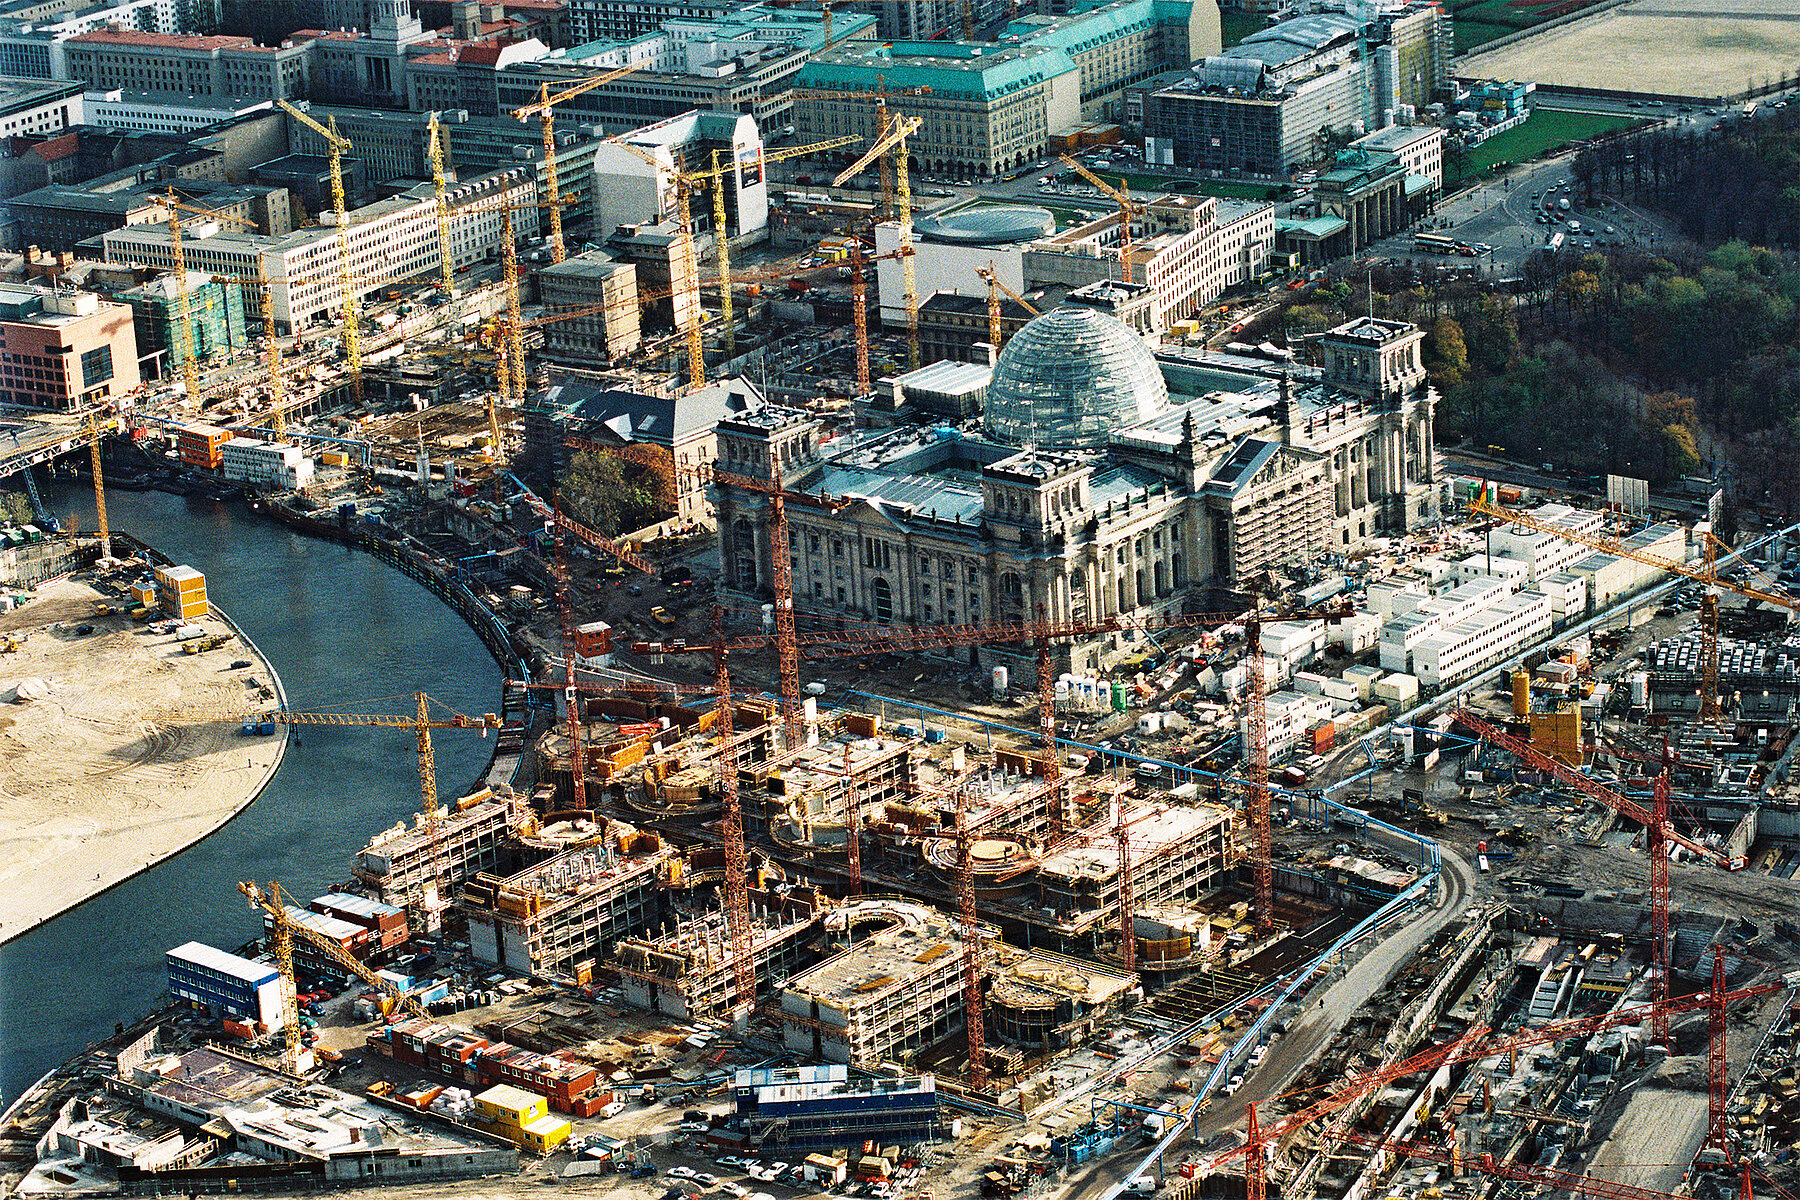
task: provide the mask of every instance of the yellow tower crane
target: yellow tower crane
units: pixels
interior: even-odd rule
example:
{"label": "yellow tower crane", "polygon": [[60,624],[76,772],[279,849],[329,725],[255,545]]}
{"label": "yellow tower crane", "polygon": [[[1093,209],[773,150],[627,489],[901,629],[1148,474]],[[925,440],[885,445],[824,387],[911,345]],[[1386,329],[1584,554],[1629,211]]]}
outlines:
{"label": "yellow tower crane", "polygon": [[323,125],[286,100],[278,100],[279,107],[321,137],[328,148],[336,237],[339,253],[342,296],[342,333],[355,403],[361,406],[363,391],[358,304],[348,231],[348,225],[342,167],[342,155],[354,147],[337,132],[334,118],[330,119],[329,126]]}
{"label": "yellow tower crane", "polygon": [[421,1018],[430,1016],[422,1005],[335,943],[292,921],[279,883],[271,882],[266,891],[255,882],[242,882],[237,886],[253,906],[269,916],[272,947],[284,985],[284,1068],[292,1074],[299,1074],[300,1042],[297,989],[293,975],[293,944],[296,937],[302,939],[354,975],[387,995],[391,1004]]}
{"label": "yellow tower crane", "polygon": [[189,205],[176,199],[175,188],[171,186],[163,203],[169,211],[169,231],[177,297],[177,312],[171,324],[176,340],[175,351],[187,391],[187,403],[198,408],[201,399],[190,314],[190,300],[185,263],[185,252],[180,220],[181,213],[255,228],[256,223],[246,218]]}
{"label": "yellow tower crane", "polygon": [[536,102],[513,110],[512,117],[523,122],[534,116],[540,117],[542,135],[545,194],[551,207],[549,246],[552,264],[564,262],[565,254],[560,207],[561,201],[555,163],[554,110],[555,106],[615,81],[640,69],[642,65],[627,65],[584,80],[550,95],[548,83],[540,85],[540,96]]}
{"label": "yellow tower crane", "polygon": [[428,132],[428,152],[433,180],[436,222],[440,253],[440,290],[446,298],[454,292],[451,242],[449,228],[449,210],[445,192],[446,182],[441,144],[441,133],[435,111],[430,118]]}
{"label": "yellow tower crane", "polygon": [[100,429],[94,416],[90,414],[88,425],[91,465],[95,497],[101,560],[112,558],[109,526],[102,475]]}
{"label": "yellow tower crane", "polygon": [[867,166],[891,152],[896,177],[899,239],[907,319],[909,369],[917,370],[920,365],[919,322],[917,286],[912,251],[913,230],[910,188],[907,163],[907,141],[922,125],[921,118],[895,114],[887,121],[885,131],[863,155],[834,179],[833,186],[840,186],[863,171]]}
{"label": "yellow tower crane", "polygon": [[[737,172],[738,166],[731,161],[730,152],[713,150],[711,170],[690,177],[690,183],[709,178],[712,201],[717,274],[720,282],[720,310],[727,360],[735,356],[734,302],[732,293],[728,221],[726,205],[726,180]],[[851,134],[807,145],[759,153],[757,171],[765,177],[768,164],[836,149],[860,140]]]}
{"label": "yellow tower crane", "polygon": [[697,177],[686,172],[678,155],[671,152],[672,166],[647,150],[615,138],[612,142],[647,164],[660,176],[664,173],[671,175],[678,219],[675,260],[671,271],[674,290],[672,304],[674,324],[684,335],[689,357],[688,372],[691,389],[697,390],[705,386],[706,374],[703,321],[698,284],[698,266],[691,216],[691,192]]}
{"label": "yellow tower crane", "polygon": [[1004,333],[1002,323],[1001,293],[1012,299],[1034,316],[1041,315],[1040,310],[1030,302],[999,280],[995,263],[991,261],[986,267],[977,268],[977,273],[988,285],[987,307],[990,341],[996,356],[1002,347]]}
{"label": "yellow tower crane", "polygon": [[1716,566],[1717,550],[1732,551],[1709,533],[1704,538],[1704,561],[1699,565],[1650,553],[1627,545],[1614,538],[1582,532],[1477,498],[1470,504],[1471,511],[1694,580],[1708,586],[1700,607],[1701,648],[1700,681],[1701,720],[1710,720],[1721,715],[1719,692],[1718,621],[1718,591],[1726,591],[1794,612],[1800,612],[1800,597],[1750,587],[1721,576]]}
{"label": "yellow tower crane", "polygon": [[[1131,223],[1134,216],[1141,216],[1147,211],[1145,205],[1132,199],[1127,192],[1113,186],[1072,157],[1062,153],[1060,160],[1116,202],[1119,207],[1120,249],[1129,249],[1132,237]],[[1127,183],[1121,178],[1121,184]]]}
{"label": "yellow tower crane", "polygon": [[[505,359],[497,371],[498,404],[509,407],[523,401],[526,385],[524,349],[520,333],[524,327],[516,245],[516,230],[513,218],[514,211],[548,208],[557,211],[551,204],[518,204],[504,198],[487,204],[459,210],[464,213],[499,212],[502,220],[501,252],[505,298],[507,305]],[[490,400],[490,426],[497,430],[498,425],[494,410],[495,401]]]}
{"label": "yellow tower crane", "polygon": [[[710,185],[723,323],[728,356],[735,354],[734,303],[731,279],[728,217],[725,201],[725,181],[738,171],[741,165],[729,159],[727,152],[713,151],[711,168],[692,172],[686,171],[678,157],[668,164],[646,149],[615,138],[612,142],[650,166],[660,177],[667,173],[673,184],[679,229],[674,276],[675,294],[671,297],[675,324],[687,340],[690,386],[696,390],[706,383],[702,324],[704,319],[690,198],[701,186]],[[807,145],[761,152],[757,169],[764,170],[771,164],[846,146],[860,139],[854,136],[842,136]]]}
{"label": "yellow tower crane", "polygon": [[[409,729],[414,730],[420,791],[420,827],[426,831],[432,845],[430,890],[435,892],[440,874],[436,851],[439,811],[431,729],[480,730],[485,739],[487,730],[500,728],[499,716],[491,713],[476,717],[453,712],[444,717],[433,716],[430,697],[423,691],[415,694],[416,710],[414,714],[374,714],[351,712],[297,712],[283,709],[261,714],[252,714],[252,719],[277,722],[289,725],[364,726]],[[433,902],[436,897],[427,895],[427,902]]]}

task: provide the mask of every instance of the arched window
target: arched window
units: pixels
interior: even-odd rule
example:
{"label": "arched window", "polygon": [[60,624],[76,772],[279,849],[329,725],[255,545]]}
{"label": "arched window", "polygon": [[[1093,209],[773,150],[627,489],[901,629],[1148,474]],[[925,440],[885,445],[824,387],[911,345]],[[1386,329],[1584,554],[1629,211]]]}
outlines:
{"label": "arched window", "polygon": [[874,615],[878,621],[887,622],[893,620],[892,590],[887,580],[878,577],[873,581],[871,591],[873,599]]}

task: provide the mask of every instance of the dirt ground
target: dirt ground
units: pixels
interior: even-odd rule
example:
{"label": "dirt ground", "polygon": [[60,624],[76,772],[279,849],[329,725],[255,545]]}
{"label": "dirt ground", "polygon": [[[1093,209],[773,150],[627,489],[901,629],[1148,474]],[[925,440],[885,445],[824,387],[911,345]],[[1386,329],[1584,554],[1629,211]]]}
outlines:
{"label": "dirt ground", "polygon": [[[243,714],[273,708],[269,667],[239,638],[206,653],[186,655],[172,634],[159,634],[120,615],[94,616],[94,603],[103,597],[89,583],[66,580],[44,586],[27,606],[0,614],[0,645],[22,638],[15,651],[0,654],[0,895],[0,942],[16,935],[199,840],[251,802],[280,761],[281,738],[240,736]],[[206,618],[207,633],[231,634],[223,621]],[[245,660],[253,665],[234,669],[228,664]]]}
{"label": "dirt ground", "polygon": [[1640,0],[1531,37],[1487,53],[1477,53],[1464,60],[1459,73],[1471,77],[1520,80],[1613,89],[1623,92],[1710,97],[1735,94],[1787,74],[1800,54],[1800,13],[1789,0]]}

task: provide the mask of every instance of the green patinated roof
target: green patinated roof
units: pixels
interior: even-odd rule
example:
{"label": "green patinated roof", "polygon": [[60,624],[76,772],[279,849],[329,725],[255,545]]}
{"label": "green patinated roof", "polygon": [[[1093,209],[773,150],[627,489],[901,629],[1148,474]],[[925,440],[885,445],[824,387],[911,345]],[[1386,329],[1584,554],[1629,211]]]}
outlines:
{"label": "green patinated roof", "polygon": [[855,91],[872,90],[879,75],[890,91],[929,86],[935,96],[965,100],[994,100],[1078,69],[1065,51],[1037,46],[977,47],[947,42],[899,43],[865,50],[841,48],[805,65],[795,79],[796,88]]}

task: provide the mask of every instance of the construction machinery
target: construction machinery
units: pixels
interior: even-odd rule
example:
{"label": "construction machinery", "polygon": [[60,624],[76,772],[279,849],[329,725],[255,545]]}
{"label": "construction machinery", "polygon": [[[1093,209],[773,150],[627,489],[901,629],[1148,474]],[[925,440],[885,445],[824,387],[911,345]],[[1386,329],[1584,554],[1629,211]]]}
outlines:
{"label": "construction machinery", "polygon": [[171,324],[177,341],[173,348],[184,378],[188,405],[198,407],[201,393],[190,319],[190,296],[188,287],[183,236],[179,214],[183,213],[255,228],[255,221],[186,204],[177,200],[174,187],[170,186],[163,203],[169,211],[168,223],[177,297],[177,313]]}
{"label": "construction machinery", "polygon": [[[912,255],[913,226],[910,188],[907,161],[907,140],[923,126],[921,118],[887,114],[885,106],[886,93],[860,93],[838,97],[849,99],[864,95],[880,97],[880,134],[868,150],[833,180],[833,186],[841,186],[878,160],[892,163],[896,181],[897,219],[907,318],[909,370],[918,370],[920,363],[918,300],[916,276]],[[926,88],[914,92],[929,92]]]}
{"label": "construction machinery", "polygon": [[996,356],[1002,348],[1004,334],[1002,320],[1001,292],[1035,316],[1041,315],[1040,310],[1027,300],[999,280],[996,264],[991,261],[986,267],[978,268],[976,272],[988,285],[987,307],[990,341]]}
{"label": "construction machinery", "polygon": [[284,111],[320,136],[328,149],[336,238],[340,263],[340,285],[342,289],[342,336],[352,383],[354,401],[358,407],[363,401],[362,367],[358,303],[348,230],[347,210],[342,167],[343,155],[354,147],[336,131],[335,118],[330,118],[328,126],[321,124],[285,99],[278,99],[277,103]]}
{"label": "construction machinery", "polygon": [[[1216,1152],[1200,1164],[1201,1172],[1210,1176],[1241,1158],[1247,1197],[1266,1197],[1269,1150],[1320,1119],[1337,1114],[1376,1093],[1397,1079],[1503,1055],[1520,1050],[1588,1036],[1621,1026],[1646,1024],[1660,1008],[1667,1017],[1690,1011],[1712,1009],[1791,988],[1792,979],[1786,978],[1725,993],[1699,993],[1658,1002],[1622,1006],[1594,1015],[1568,1019],[1498,1037],[1490,1037],[1491,1031],[1477,1024],[1456,1040],[1429,1047],[1401,1060],[1350,1076],[1334,1091],[1308,1103],[1270,1126],[1261,1126],[1254,1104],[1248,1108],[1248,1138],[1241,1144]],[[1337,1130],[1334,1137],[1351,1137],[1347,1131]]]}
{"label": "construction machinery", "polygon": [[112,559],[110,532],[102,472],[100,430],[95,417],[90,414],[88,424],[90,459],[95,499],[101,562]]}
{"label": "construction machinery", "polygon": [[1800,612],[1800,597],[1745,586],[1720,574],[1717,565],[1718,552],[1735,553],[1709,533],[1703,534],[1704,558],[1701,566],[1643,551],[1614,538],[1579,531],[1477,498],[1470,503],[1471,512],[1566,540],[1700,582],[1709,589],[1702,596],[1700,610],[1701,645],[1700,718],[1707,721],[1720,716],[1718,634],[1718,591],[1725,591],[1791,611]]}
{"label": "construction machinery", "polygon": [[449,214],[440,129],[435,111],[430,115],[428,127],[428,153],[433,182],[436,226],[440,255],[440,292],[447,297],[454,292],[453,276],[452,247],[449,229]]}
{"label": "construction machinery", "polygon": [[739,752],[733,740],[733,702],[723,634],[723,609],[715,604],[712,617],[714,684],[718,698],[716,734],[723,752],[715,758],[716,783],[725,809],[721,827],[725,864],[724,892],[736,1007],[740,1012],[753,1009],[756,995],[756,975],[750,923],[742,808],[738,788]]}
{"label": "construction machinery", "polygon": [[432,878],[424,898],[427,907],[434,905],[441,894],[437,887],[441,871],[436,850],[440,817],[431,731],[435,729],[479,730],[485,739],[488,730],[498,730],[501,725],[499,715],[491,713],[475,717],[451,711],[446,717],[434,717],[431,698],[424,692],[414,693],[416,708],[413,714],[378,714],[351,712],[300,712],[284,709],[252,715],[253,719],[295,726],[366,726],[414,730],[420,791],[420,823],[430,840]]}
{"label": "construction machinery", "polygon": [[[669,173],[674,187],[678,232],[673,292],[674,323],[687,339],[690,386],[697,390],[706,383],[699,270],[692,218],[692,195],[703,186],[710,187],[721,307],[728,357],[735,355],[735,329],[729,247],[728,215],[725,200],[725,181],[739,170],[741,166],[722,151],[713,151],[711,168],[689,172],[676,155],[672,166],[645,149],[615,137],[612,142],[650,166],[659,175]],[[764,170],[771,164],[836,149],[860,140],[853,136],[842,136],[811,144],[760,153],[757,170]]]}
{"label": "construction machinery", "polygon": [[514,109],[511,116],[522,122],[533,116],[539,117],[541,126],[544,186],[550,213],[549,249],[552,264],[561,263],[566,259],[560,206],[561,202],[558,177],[555,165],[555,139],[554,112],[555,106],[609,84],[643,68],[638,63],[620,67],[583,80],[552,95],[547,83],[541,84],[537,102]]}
{"label": "construction machinery", "polygon": [[279,883],[271,882],[266,891],[254,882],[240,882],[238,886],[252,906],[269,915],[272,945],[284,986],[284,1067],[292,1074],[298,1074],[300,1037],[293,963],[293,938],[299,937],[354,975],[388,996],[391,1004],[423,1019],[430,1016],[417,1001],[330,940],[291,922]]}
{"label": "construction machinery", "polygon": [[1134,217],[1142,216],[1147,210],[1145,205],[1132,199],[1127,192],[1113,186],[1070,155],[1062,154],[1059,159],[1119,205],[1119,242],[1121,250],[1128,250],[1131,244],[1132,232],[1131,224]]}

